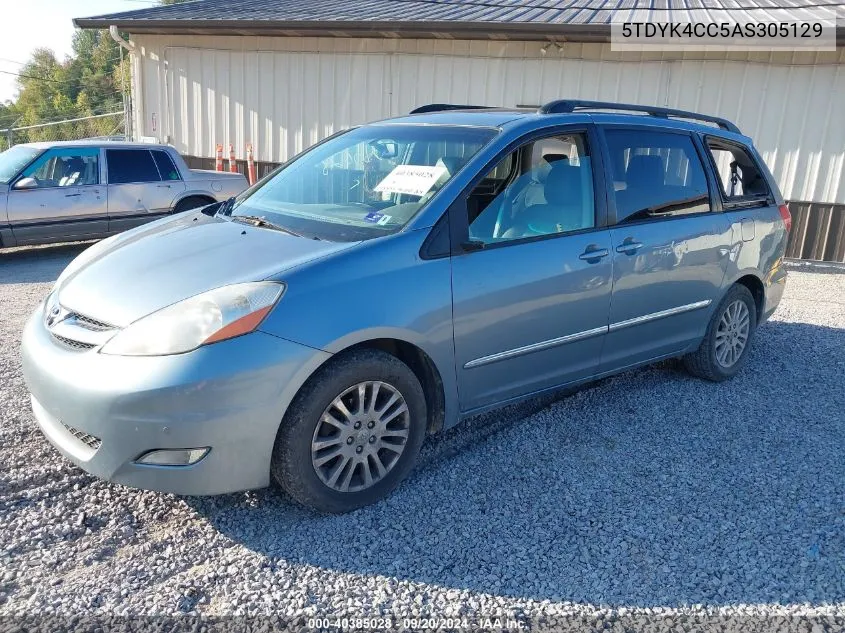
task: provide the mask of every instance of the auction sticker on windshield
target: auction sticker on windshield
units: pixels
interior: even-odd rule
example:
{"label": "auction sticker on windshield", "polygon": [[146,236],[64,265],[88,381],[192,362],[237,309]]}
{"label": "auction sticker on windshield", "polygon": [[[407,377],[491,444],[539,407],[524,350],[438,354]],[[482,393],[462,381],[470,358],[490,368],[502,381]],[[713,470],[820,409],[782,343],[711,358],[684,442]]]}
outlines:
{"label": "auction sticker on windshield", "polygon": [[443,174],[447,171],[444,166],[398,165],[375,187],[375,191],[423,196],[429,191]]}

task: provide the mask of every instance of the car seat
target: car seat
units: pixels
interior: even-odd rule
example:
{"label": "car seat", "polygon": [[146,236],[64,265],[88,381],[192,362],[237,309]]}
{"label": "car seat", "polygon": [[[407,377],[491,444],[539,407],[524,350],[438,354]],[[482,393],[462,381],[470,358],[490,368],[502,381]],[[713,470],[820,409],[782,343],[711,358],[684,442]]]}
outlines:
{"label": "car seat", "polygon": [[585,167],[572,165],[567,161],[560,160],[553,164],[545,180],[543,192],[546,203],[529,206],[519,213],[513,225],[504,232],[503,237],[514,238],[555,233],[583,228],[583,216],[584,204],[582,171]]}
{"label": "car seat", "polygon": [[73,157],[64,163],[64,171],[63,176],[59,182],[59,187],[66,187],[78,184],[82,175],[85,171],[86,167],[85,161],[79,157]]}
{"label": "car seat", "polygon": [[664,199],[663,190],[665,186],[665,167],[663,159],[660,155],[649,155],[641,154],[631,156],[626,171],[626,189],[616,192],[617,214],[619,218],[624,218],[634,213],[651,207],[655,203]]}

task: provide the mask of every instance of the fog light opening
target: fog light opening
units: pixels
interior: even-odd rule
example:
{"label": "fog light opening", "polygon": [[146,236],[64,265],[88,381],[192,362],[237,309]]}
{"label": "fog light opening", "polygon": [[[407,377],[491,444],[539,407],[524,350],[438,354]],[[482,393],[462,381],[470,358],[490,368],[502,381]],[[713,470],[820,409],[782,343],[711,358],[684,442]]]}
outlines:
{"label": "fog light opening", "polygon": [[179,449],[159,449],[150,451],[144,454],[136,460],[136,463],[145,465],[168,466],[185,466],[194,465],[206,456],[210,451],[210,447],[205,447],[201,448]]}

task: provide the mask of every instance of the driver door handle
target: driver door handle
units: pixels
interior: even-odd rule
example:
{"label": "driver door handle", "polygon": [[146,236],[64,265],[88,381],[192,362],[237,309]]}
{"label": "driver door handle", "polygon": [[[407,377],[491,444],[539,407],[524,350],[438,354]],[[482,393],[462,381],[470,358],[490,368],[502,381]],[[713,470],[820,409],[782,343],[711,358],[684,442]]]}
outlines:
{"label": "driver door handle", "polygon": [[590,245],[585,252],[579,255],[579,259],[592,263],[596,263],[609,254],[608,248],[599,248],[595,245]]}
{"label": "driver door handle", "polygon": [[78,197],[82,194],[78,193],[74,193],[70,194],[65,194],[65,197]]}

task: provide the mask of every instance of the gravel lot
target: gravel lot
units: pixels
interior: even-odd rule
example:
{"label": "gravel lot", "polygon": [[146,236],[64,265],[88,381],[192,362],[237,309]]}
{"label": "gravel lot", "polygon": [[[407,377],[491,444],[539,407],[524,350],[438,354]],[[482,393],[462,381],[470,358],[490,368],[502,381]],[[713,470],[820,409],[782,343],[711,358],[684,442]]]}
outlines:
{"label": "gravel lot", "polygon": [[666,630],[716,614],[754,631],[765,618],[783,617],[788,630],[843,630],[845,617],[845,273],[793,270],[778,314],[758,332],[747,368],[731,383],[715,385],[688,377],[673,362],[621,375],[554,402],[536,403],[475,419],[427,443],[419,469],[387,501],[342,517],[317,516],[294,506],[272,490],[210,498],[186,498],[134,490],[97,481],[62,459],[35,428],[19,366],[18,345],[23,322],[81,245],[0,251],[0,615],[49,614],[174,614],[314,616],[412,616],[520,617],[533,628],[576,626],[562,616],[585,618],[578,627],[618,625],[630,618]]}

